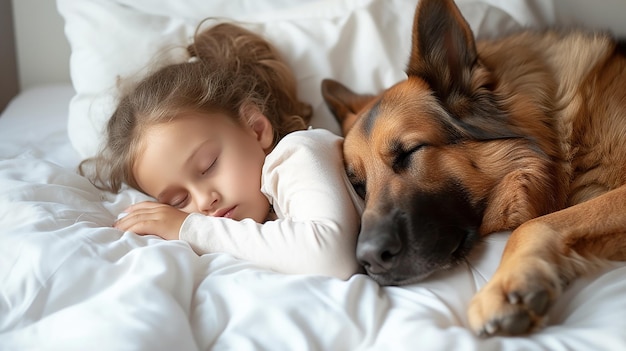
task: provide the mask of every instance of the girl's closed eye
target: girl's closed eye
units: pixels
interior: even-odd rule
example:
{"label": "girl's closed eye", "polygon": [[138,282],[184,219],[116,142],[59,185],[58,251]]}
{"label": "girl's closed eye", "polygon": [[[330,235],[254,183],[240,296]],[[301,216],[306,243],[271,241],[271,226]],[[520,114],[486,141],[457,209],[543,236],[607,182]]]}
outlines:
{"label": "girl's closed eye", "polygon": [[170,206],[180,209],[184,208],[186,205],[188,201],[188,197],[190,197],[186,194],[183,195],[179,196],[178,196],[167,202]]}
{"label": "girl's closed eye", "polygon": [[202,176],[206,175],[213,169],[214,169],[217,163],[217,158],[214,158],[209,164],[208,166],[204,167],[202,167],[203,171],[201,173]]}

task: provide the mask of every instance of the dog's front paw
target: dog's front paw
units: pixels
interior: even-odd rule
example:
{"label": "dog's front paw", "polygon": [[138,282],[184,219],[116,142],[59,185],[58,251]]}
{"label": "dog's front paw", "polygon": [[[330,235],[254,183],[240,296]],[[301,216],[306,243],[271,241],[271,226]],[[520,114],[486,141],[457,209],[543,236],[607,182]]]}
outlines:
{"label": "dog's front paw", "polygon": [[471,301],[468,313],[469,322],[472,329],[480,336],[505,335],[521,335],[529,333],[539,328],[544,324],[547,311],[561,291],[560,281],[557,272],[544,262],[534,262],[535,265],[519,262],[523,265],[516,267],[526,267],[523,272],[518,269],[512,270],[506,270],[501,267],[493,278]]}

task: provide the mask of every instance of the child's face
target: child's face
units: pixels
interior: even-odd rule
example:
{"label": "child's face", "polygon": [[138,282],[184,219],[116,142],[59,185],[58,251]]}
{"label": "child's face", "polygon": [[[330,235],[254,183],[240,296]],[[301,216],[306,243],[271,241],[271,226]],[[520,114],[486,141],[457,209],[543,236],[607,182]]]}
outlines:
{"label": "child's face", "polygon": [[260,223],[264,222],[269,212],[269,204],[267,198],[260,192],[262,168],[268,148],[272,145],[272,131],[268,121],[266,126],[242,126],[224,114],[217,113],[209,115],[196,113],[189,113],[170,122],[149,127],[142,137],[142,151],[139,155],[133,171],[138,184],[144,191],[162,203],[168,204],[187,212],[198,212],[209,216],[226,217],[237,220],[251,218]]}

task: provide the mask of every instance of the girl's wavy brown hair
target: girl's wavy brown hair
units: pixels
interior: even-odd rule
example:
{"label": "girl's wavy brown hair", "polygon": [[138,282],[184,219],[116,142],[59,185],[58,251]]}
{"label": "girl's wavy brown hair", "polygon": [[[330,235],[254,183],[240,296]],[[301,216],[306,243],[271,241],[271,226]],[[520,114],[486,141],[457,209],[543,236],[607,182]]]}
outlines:
{"label": "girl's wavy brown hair", "polygon": [[79,174],[86,175],[98,188],[117,193],[124,183],[141,191],[133,175],[134,163],[141,149],[141,136],[147,127],[170,121],[182,113],[191,111],[211,113],[221,111],[245,124],[246,109],[254,107],[268,118],[274,130],[274,145],[284,136],[293,131],[306,129],[312,114],[311,106],[300,101],[297,96],[296,81],[292,71],[273,46],[262,37],[237,25],[222,23],[196,33],[193,43],[186,48],[191,58],[188,62],[169,65],[158,70],[143,79],[128,93],[122,97],[107,124],[105,144],[97,156],[84,160],[79,166]]}

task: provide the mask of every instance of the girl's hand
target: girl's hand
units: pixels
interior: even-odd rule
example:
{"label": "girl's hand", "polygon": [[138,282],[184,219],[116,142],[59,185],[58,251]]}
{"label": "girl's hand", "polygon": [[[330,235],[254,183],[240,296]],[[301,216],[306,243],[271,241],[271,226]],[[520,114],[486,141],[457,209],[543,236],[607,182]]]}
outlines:
{"label": "girl's hand", "polygon": [[140,235],[156,235],[167,240],[175,240],[179,239],[179,230],[188,214],[169,205],[155,202],[146,201],[132,205],[123,212],[129,213],[114,223],[115,228],[125,231],[130,231]]}

